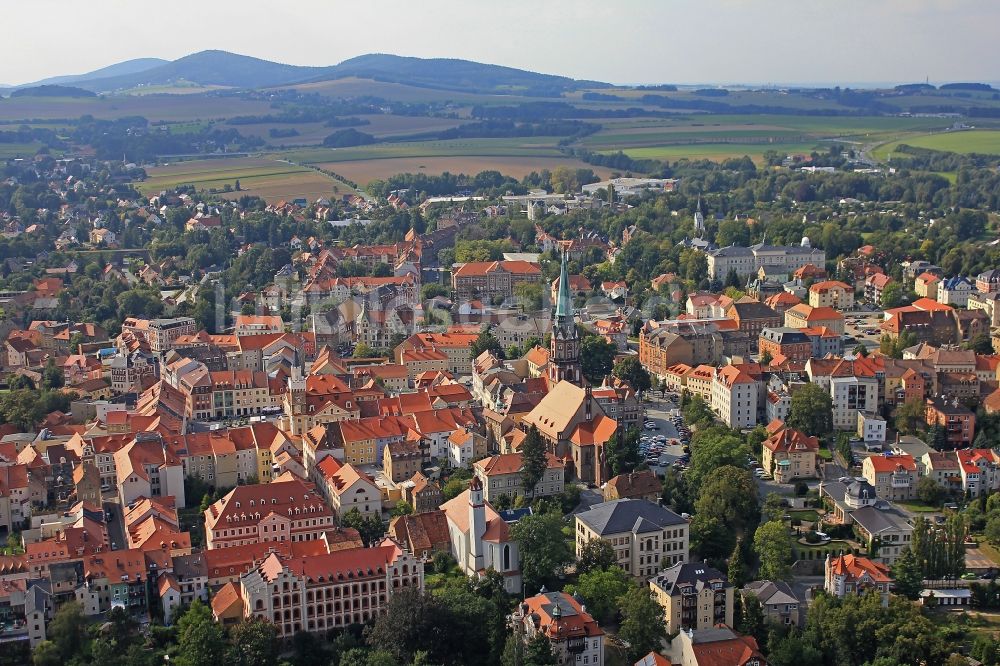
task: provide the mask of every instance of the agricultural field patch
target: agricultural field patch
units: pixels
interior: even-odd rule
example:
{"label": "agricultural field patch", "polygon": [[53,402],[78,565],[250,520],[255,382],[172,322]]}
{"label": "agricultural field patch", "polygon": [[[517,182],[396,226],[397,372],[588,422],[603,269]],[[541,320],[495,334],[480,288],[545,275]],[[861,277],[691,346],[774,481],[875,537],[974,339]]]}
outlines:
{"label": "agricultural field patch", "polygon": [[808,154],[814,151],[822,151],[829,148],[816,142],[810,143],[784,143],[780,142],[742,143],[705,143],[682,145],[668,145],[632,148],[627,148],[622,151],[634,159],[653,159],[674,161],[687,158],[692,160],[703,159],[719,161],[727,159],[748,156],[756,163],[762,163],[764,153],[772,150],[780,153],[797,154]]}
{"label": "agricultural field patch", "polygon": [[878,146],[872,153],[878,159],[884,161],[889,159],[894,155],[905,156],[905,154],[896,152],[896,148],[901,144],[934,150],[961,153],[1000,154],[1000,130],[966,130],[909,136]]}
{"label": "agricultural field patch", "polygon": [[199,189],[223,191],[226,185],[235,188],[236,180],[240,181],[241,191],[222,194],[227,198],[237,198],[244,195],[259,196],[270,202],[281,200],[290,200],[301,197],[311,201],[321,197],[339,196],[350,193],[352,189],[340,182],[311,168],[290,164],[275,158],[241,158],[180,162],[147,169],[148,179],[135,185],[144,195],[183,185],[190,185]]}
{"label": "agricultural field patch", "polygon": [[474,175],[485,170],[494,170],[519,180],[533,171],[551,170],[561,166],[592,169],[601,178],[610,176],[611,169],[590,165],[576,159],[552,157],[455,156],[451,157],[404,157],[323,163],[317,165],[363,186],[372,181],[403,173],[422,173],[430,175],[445,173]]}

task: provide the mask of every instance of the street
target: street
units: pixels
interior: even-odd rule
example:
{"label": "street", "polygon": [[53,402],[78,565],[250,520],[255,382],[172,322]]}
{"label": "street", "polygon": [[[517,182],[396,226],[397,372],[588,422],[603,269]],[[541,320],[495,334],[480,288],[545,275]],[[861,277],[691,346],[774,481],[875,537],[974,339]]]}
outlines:
{"label": "street", "polygon": [[123,507],[116,501],[105,501],[103,504],[103,509],[110,518],[107,522],[108,538],[110,539],[112,550],[127,549],[127,541],[125,537]]}

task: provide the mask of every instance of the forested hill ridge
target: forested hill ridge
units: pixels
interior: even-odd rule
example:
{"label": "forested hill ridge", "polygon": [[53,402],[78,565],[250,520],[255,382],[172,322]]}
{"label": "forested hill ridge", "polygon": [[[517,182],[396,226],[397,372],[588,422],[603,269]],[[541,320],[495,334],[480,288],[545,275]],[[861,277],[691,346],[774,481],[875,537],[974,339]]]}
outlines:
{"label": "forested hill ridge", "polygon": [[261,88],[354,77],[441,89],[489,92],[517,92],[539,95],[546,95],[587,88],[603,88],[609,85],[592,81],[578,81],[570,78],[457,59],[427,59],[384,54],[372,54],[355,57],[333,66],[304,66],[284,64],[219,50],[206,50],[171,61],[166,61],[136,70],[122,63],[76,77],[58,77],[43,82],[72,83],[77,86],[95,92],[106,92],[139,87],[162,86],[183,82],[211,86],[243,88]]}

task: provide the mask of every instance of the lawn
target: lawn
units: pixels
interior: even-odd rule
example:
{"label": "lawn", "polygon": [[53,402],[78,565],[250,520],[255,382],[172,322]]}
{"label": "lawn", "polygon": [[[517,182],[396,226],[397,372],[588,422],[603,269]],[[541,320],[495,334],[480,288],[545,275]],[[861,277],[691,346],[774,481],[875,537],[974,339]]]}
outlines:
{"label": "lawn", "polygon": [[905,502],[897,500],[896,505],[908,511],[915,513],[931,513],[940,511],[940,507],[928,505],[922,502],[916,501]]}
{"label": "lawn", "polygon": [[818,452],[819,457],[826,461],[832,461],[833,457],[832,451],[826,447],[821,447]]}
{"label": "lawn", "polygon": [[906,153],[895,153],[896,148],[902,143],[914,147],[942,151],[961,153],[976,153],[1000,155],[1000,130],[971,130],[963,131],[943,132],[905,137],[895,141],[878,146],[873,152],[873,156],[882,161],[887,160],[894,156],[906,157]]}
{"label": "lawn", "polygon": [[816,522],[820,519],[818,514],[815,510],[809,509],[804,509],[800,510],[790,510],[786,513],[793,518],[797,518],[800,520],[811,522]]}

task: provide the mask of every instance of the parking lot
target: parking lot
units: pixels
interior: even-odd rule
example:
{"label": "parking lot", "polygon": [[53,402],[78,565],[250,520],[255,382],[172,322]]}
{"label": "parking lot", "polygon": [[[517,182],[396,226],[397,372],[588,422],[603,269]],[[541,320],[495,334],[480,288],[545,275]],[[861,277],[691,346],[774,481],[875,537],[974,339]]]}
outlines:
{"label": "parking lot", "polygon": [[881,335],[879,327],[883,320],[883,314],[879,312],[862,312],[856,311],[845,313],[845,335],[855,339],[853,341],[845,339],[845,350],[849,351],[860,342],[870,348],[879,346]]}
{"label": "parking lot", "polygon": [[684,455],[682,444],[676,444],[670,443],[680,439],[680,434],[671,419],[672,415],[679,412],[675,403],[670,401],[669,394],[665,399],[658,396],[649,396],[653,399],[646,405],[646,422],[653,422],[655,429],[642,428],[642,435],[648,438],[662,436],[667,440],[658,455],[656,464],[650,464],[650,468],[659,476],[664,475],[667,468]]}

